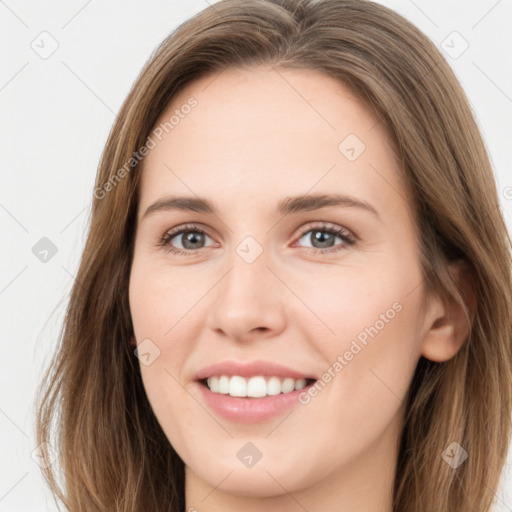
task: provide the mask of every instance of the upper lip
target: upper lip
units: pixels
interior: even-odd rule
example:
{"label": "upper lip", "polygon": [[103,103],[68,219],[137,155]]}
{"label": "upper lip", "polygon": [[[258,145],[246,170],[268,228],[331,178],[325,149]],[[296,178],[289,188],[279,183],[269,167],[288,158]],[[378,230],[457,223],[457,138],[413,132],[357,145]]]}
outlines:
{"label": "upper lip", "polygon": [[271,362],[262,361],[243,362],[229,361],[224,361],[210,365],[201,369],[195,376],[195,380],[202,380],[214,376],[219,376],[223,375],[230,376],[239,376],[249,378],[255,376],[274,376],[287,377],[297,379],[316,379],[312,376],[291,368]]}

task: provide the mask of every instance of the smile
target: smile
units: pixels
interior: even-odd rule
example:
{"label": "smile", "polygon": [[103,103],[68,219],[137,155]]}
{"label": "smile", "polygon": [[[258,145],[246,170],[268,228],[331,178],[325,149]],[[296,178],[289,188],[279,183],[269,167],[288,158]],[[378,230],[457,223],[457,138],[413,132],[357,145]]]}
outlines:
{"label": "smile", "polygon": [[283,377],[273,376],[255,376],[247,378],[237,375],[230,376],[224,375],[208,377],[203,382],[211,392],[236,397],[260,398],[261,397],[278,395],[282,393],[285,394],[295,391],[301,390],[313,381],[313,379]]}
{"label": "smile", "polygon": [[299,394],[304,392],[318,380],[315,375],[305,371],[264,360],[242,361],[224,360],[202,368],[192,377],[200,398],[205,407],[218,416],[236,423],[256,423],[274,419],[284,414],[290,409],[297,406],[302,406],[299,401]]}

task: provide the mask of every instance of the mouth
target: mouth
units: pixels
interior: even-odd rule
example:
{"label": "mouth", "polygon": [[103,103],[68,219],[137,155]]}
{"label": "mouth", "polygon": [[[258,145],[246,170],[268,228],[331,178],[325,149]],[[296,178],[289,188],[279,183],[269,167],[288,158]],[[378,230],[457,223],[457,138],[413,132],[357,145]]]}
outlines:
{"label": "mouth", "polygon": [[312,374],[308,374],[296,369],[265,360],[243,361],[235,361],[225,360],[203,368],[193,377],[203,404],[216,415],[235,423],[253,424],[274,419],[285,414],[291,408],[301,406],[300,395],[308,390],[317,380]]}
{"label": "mouth", "polygon": [[238,398],[260,398],[285,394],[289,394],[295,391],[299,391],[308,386],[312,385],[317,380],[309,378],[296,378],[277,376],[257,375],[249,378],[238,375],[217,375],[199,380],[201,384],[214,394],[227,395]]}

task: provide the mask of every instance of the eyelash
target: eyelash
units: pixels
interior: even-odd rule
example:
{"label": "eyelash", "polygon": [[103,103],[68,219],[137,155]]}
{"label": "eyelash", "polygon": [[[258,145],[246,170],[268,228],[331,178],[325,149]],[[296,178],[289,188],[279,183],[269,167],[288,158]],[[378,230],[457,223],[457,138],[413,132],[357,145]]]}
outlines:
{"label": "eyelash", "polygon": [[[308,226],[308,228],[301,232],[297,239],[300,240],[303,236],[311,231],[318,231],[328,233],[337,236],[343,240],[343,244],[339,248],[332,247],[321,249],[310,247],[306,248],[314,251],[314,253],[319,253],[324,254],[330,252],[336,252],[342,250],[356,243],[356,237],[347,230],[332,224],[321,222],[314,226]],[[195,232],[209,236],[205,231],[195,224],[187,224],[173,229],[165,233],[158,242],[158,247],[164,247],[170,253],[180,256],[194,256],[199,250],[205,248],[185,250],[177,249],[171,245],[171,241],[180,234],[191,232]]]}

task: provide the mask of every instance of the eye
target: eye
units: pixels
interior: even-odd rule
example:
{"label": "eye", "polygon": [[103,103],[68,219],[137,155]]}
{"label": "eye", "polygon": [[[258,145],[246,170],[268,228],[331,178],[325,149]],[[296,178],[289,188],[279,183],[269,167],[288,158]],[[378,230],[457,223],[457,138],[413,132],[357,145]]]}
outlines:
{"label": "eye", "polygon": [[[305,240],[303,241],[312,243],[309,247],[320,253],[332,252],[344,249],[355,243],[355,236],[345,228],[330,224],[322,223],[311,227],[307,231],[303,231],[298,241]],[[336,239],[340,239],[341,243],[336,244]]]}
{"label": "eye", "polygon": [[[322,253],[333,252],[345,249],[356,242],[356,237],[349,231],[342,227],[327,223],[320,223],[313,226],[310,225],[308,230],[303,230],[298,242],[304,239],[304,243],[311,242],[310,246],[314,253]],[[173,229],[165,233],[159,241],[158,245],[165,248],[168,252],[181,256],[192,256],[196,254],[199,249],[206,248],[205,242],[207,238],[211,239],[206,232],[197,225],[193,224],[187,224]],[[336,239],[342,242],[336,244]]]}
{"label": "eye", "polygon": [[169,252],[181,255],[194,255],[197,250],[205,247],[205,239],[210,238],[203,229],[202,230],[199,226],[192,224],[181,226],[165,233],[159,242],[158,245],[166,248]]}

